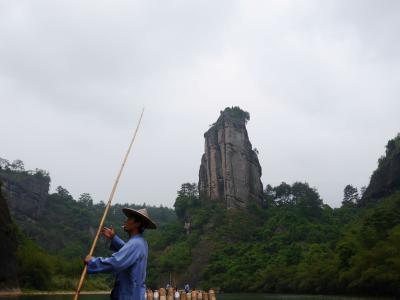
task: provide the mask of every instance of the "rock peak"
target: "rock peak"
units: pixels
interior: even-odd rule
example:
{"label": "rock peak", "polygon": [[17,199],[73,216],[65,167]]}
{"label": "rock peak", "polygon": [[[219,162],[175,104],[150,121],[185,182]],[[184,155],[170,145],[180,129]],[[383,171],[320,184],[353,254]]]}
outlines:
{"label": "rock peak", "polygon": [[218,119],[204,135],[205,139],[205,151],[202,157],[199,173],[199,191],[202,198],[213,201],[219,201],[225,204],[228,209],[245,207],[251,201],[261,202],[263,186],[260,179],[261,175],[261,167],[256,153],[253,149],[248,137],[246,124],[250,117],[249,113],[240,109],[239,107],[231,107],[222,111]]}

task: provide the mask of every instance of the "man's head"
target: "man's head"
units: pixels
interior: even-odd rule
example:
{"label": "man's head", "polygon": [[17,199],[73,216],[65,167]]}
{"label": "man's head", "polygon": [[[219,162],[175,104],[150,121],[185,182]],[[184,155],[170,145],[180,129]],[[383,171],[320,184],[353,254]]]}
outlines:
{"label": "man's head", "polygon": [[143,233],[143,232],[146,228],[151,229],[156,229],[156,225],[150,218],[148,214],[146,209],[135,210],[133,209],[127,208],[123,208],[123,213],[127,216],[127,220],[124,223],[124,230],[130,234],[131,235],[139,233]]}
{"label": "man's head", "polygon": [[144,221],[143,218],[142,218],[138,216],[128,216],[123,225],[123,227],[124,231],[125,231],[131,235],[141,233],[143,233],[145,229]]}

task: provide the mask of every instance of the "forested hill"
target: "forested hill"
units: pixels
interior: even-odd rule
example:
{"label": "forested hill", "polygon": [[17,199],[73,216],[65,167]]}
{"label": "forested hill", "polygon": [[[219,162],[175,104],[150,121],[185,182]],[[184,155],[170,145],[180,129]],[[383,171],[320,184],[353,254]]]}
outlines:
{"label": "forested hill", "polygon": [[[242,210],[227,210],[222,206],[201,200],[197,192],[196,184],[183,184],[175,203],[175,209],[179,219],[176,226],[170,226],[157,232],[159,242],[153,244],[153,254],[150,261],[149,282],[155,285],[165,281],[171,271],[176,283],[181,284],[187,281],[206,288],[213,287],[228,292],[254,292],[389,295],[400,295],[400,186],[396,184],[400,178],[400,170],[393,167],[397,162],[400,145],[398,136],[387,144],[385,155],[380,158],[378,168],[373,174],[370,185],[360,191],[350,184],[345,187],[341,207],[334,209],[323,203],[316,189],[303,182],[289,184],[283,183],[275,187],[268,185],[264,191],[264,202],[260,205],[253,204]],[[188,231],[182,229],[185,224]]]}
{"label": "forested hill", "polygon": [[[92,239],[105,207],[104,202],[94,203],[92,197],[87,193],[80,195],[79,199],[74,199],[66,189],[60,186],[56,188],[56,193],[48,194],[50,179],[49,174],[43,170],[25,171],[20,160],[17,168],[15,164],[4,165],[0,170],[0,179],[3,183],[3,191],[7,199],[12,215],[25,235],[36,242],[50,253],[56,253],[70,257],[82,255],[90,245],[89,241]],[[161,226],[176,219],[174,211],[166,207],[160,207],[146,206],[153,219]],[[143,204],[116,204],[111,207],[106,224],[120,225],[124,218],[121,211],[122,207],[142,208]]]}
{"label": "forested hill", "polygon": [[[175,209],[148,207],[150,213],[161,226],[158,230],[145,232],[150,250],[147,283],[152,288],[163,286],[172,278],[172,283],[181,286],[187,282],[196,287],[205,289],[212,287],[225,292],[253,292],[386,295],[400,295],[400,201],[399,170],[395,168],[400,150],[400,136],[388,142],[385,155],[380,158],[377,170],[373,172],[369,186],[361,191],[349,184],[344,189],[341,208],[332,208],[324,204],[317,190],[305,182],[283,183],[274,187],[267,185],[263,193],[263,203],[252,202],[245,208],[227,210],[220,202],[207,201],[199,196],[197,183],[184,183],[177,194]],[[20,233],[18,255],[20,284],[23,288],[46,289],[66,289],[73,290],[82,267],[81,257],[86,254],[104,207],[104,203],[94,204],[89,194],[84,194],[76,201],[64,188],[58,187],[56,193],[45,196],[45,204],[37,206],[36,215],[26,222],[18,222],[27,237]],[[18,167],[3,166],[0,175],[8,189],[6,196],[16,197],[17,186],[27,188],[19,195],[32,193],[24,183],[35,180],[45,185],[50,181],[48,174],[42,171],[28,172]],[[98,275],[90,277],[85,287],[89,289],[105,289],[112,283],[112,278]],[[122,205],[113,205],[106,224],[119,224],[123,218],[121,211]],[[96,254],[109,254],[105,241],[100,241]],[[19,212],[12,210],[17,221]],[[41,198],[37,192],[35,197]]]}
{"label": "forested hill", "polygon": [[[49,193],[50,176],[46,171],[38,169],[34,170],[25,170],[23,162],[19,159],[11,163],[4,159],[0,159],[0,181],[2,185],[2,191],[14,220],[19,229],[18,237],[19,283],[22,288],[45,289],[74,289],[76,280],[82,267],[82,257],[87,254],[105,207],[105,203],[101,202],[95,203],[89,193],[80,194],[79,199],[74,199],[66,189],[58,186],[55,193]],[[106,225],[113,225],[123,238],[124,234],[120,226],[125,218],[122,212],[122,207],[141,208],[146,204],[113,204],[106,220]],[[150,214],[157,224],[161,227],[176,220],[175,210],[165,207],[146,206]],[[104,240],[100,239],[95,255],[109,255],[108,246]],[[91,288],[109,289],[104,278],[87,287]]]}
{"label": "forested hill", "polygon": [[371,177],[370,183],[363,196],[362,205],[367,205],[368,203],[375,202],[374,200],[378,199],[391,194],[395,191],[400,189],[400,133],[396,137],[388,141],[386,148],[385,154],[380,157],[378,161],[378,167],[373,173]]}

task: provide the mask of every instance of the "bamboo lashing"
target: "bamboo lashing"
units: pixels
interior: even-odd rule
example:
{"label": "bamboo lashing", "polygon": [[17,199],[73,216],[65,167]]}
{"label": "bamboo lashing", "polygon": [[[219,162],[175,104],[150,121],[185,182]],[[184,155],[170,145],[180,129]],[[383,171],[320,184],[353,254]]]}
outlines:
{"label": "bamboo lashing", "polygon": [[[109,210],[120,178],[130,152],[133,144],[135,140],[144,112],[144,108],[143,108],[137,125],[127,151],[124,158],[116,178],[113,185],[105,210],[102,217],[95,237],[88,255],[91,256],[93,255],[99,236]],[[75,293],[74,300],[77,300],[79,296],[82,287],[86,276],[87,270],[87,265],[85,264],[81,275],[80,280]]]}

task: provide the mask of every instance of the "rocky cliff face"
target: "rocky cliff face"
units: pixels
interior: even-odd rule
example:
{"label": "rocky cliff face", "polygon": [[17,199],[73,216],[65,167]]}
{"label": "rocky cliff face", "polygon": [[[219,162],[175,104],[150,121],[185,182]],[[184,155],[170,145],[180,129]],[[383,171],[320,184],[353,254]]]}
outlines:
{"label": "rocky cliff face", "polygon": [[8,207],[6,201],[3,197],[1,191],[1,180],[0,182],[0,249],[0,291],[3,290],[15,289],[18,288],[17,271],[17,263],[16,259],[17,243],[15,229],[15,227],[11,219]]}
{"label": "rocky cliff face", "polygon": [[33,175],[26,172],[15,172],[7,170],[0,170],[0,179],[3,183],[2,190],[7,199],[8,205],[12,215],[19,224],[29,222],[35,222],[39,217],[45,205],[47,200],[50,181],[49,177],[42,176],[39,174]]}
{"label": "rocky cliff face", "polygon": [[248,118],[248,113],[242,111],[238,108],[228,108],[223,111],[215,124],[204,134],[205,140],[205,152],[202,157],[199,175],[199,190],[201,197],[214,201],[223,201],[227,208],[237,208],[244,207],[251,201],[261,202],[263,187],[260,179],[261,175],[261,167],[257,155],[253,149],[248,137],[246,126],[246,122]]}

